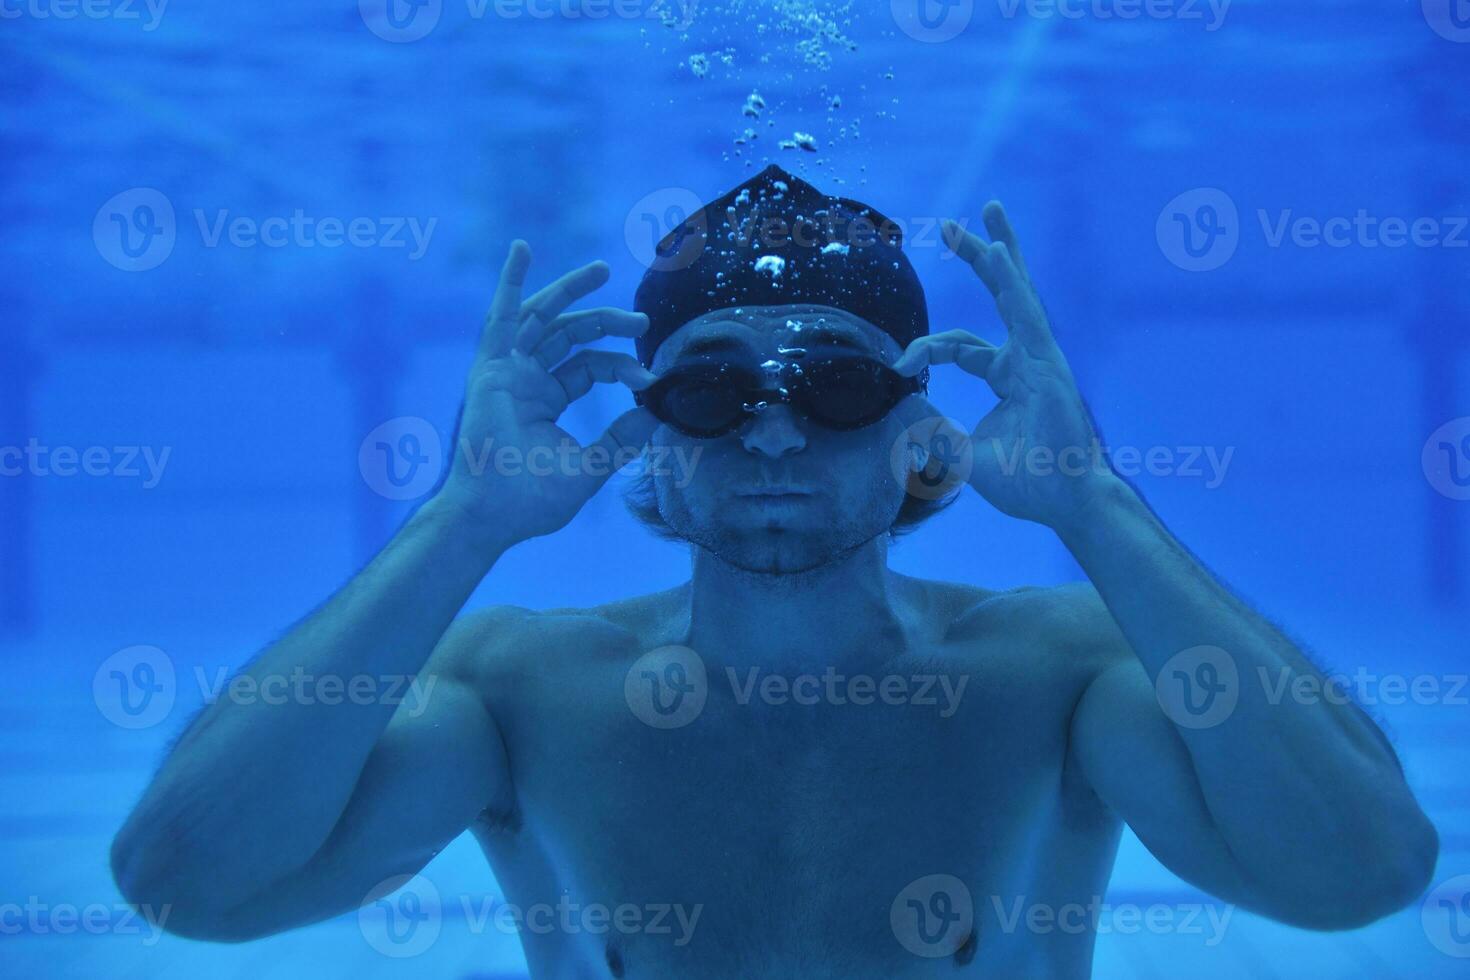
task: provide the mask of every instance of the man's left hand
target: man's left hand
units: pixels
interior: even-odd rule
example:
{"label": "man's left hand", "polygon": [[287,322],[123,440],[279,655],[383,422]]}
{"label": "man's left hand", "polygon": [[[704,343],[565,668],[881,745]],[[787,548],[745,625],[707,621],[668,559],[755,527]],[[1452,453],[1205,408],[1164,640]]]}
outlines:
{"label": "man's left hand", "polygon": [[[985,380],[1001,401],[969,433],[975,459],[968,481],[990,504],[1008,515],[1057,528],[1081,514],[1103,486],[1117,479],[1100,456],[1091,419],[1029,277],[1016,237],[1003,207],[994,200],[983,209],[984,224],[992,242],[987,243],[950,220],[943,223],[945,245],[969,264],[990,292],[1007,330],[1007,340],[999,347],[966,330],[951,330],[915,339],[892,367],[903,375],[915,375],[931,364],[952,363]],[[913,396],[923,414],[940,414],[919,396]]]}

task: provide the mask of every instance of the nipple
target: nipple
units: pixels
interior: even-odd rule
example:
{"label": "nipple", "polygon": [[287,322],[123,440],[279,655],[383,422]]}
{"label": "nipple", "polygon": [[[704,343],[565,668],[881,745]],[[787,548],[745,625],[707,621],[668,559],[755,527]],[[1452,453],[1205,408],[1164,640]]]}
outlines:
{"label": "nipple", "polygon": [[621,953],[617,946],[610,940],[605,949],[605,957],[611,977],[620,978],[624,976],[625,969]]}

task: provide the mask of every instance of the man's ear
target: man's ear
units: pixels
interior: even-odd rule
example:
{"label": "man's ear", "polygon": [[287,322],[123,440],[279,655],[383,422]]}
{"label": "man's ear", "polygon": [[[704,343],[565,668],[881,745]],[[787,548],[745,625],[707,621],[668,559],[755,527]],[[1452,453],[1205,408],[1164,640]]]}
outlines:
{"label": "man's ear", "polygon": [[973,453],[969,435],[956,421],[943,415],[921,394],[915,393],[908,396],[895,407],[894,416],[902,427],[890,450],[890,463],[894,475],[910,494],[928,500],[937,500],[951,493],[967,480],[973,465]]}

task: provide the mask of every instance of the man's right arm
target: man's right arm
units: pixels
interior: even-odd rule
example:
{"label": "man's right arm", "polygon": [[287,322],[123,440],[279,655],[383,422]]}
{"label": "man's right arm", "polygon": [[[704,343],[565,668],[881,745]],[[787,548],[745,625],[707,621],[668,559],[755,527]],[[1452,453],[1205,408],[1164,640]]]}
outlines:
{"label": "man's right arm", "polygon": [[[391,875],[413,873],[466,827],[478,812],[507,790],[502,740],[473,683],[471,657],[489,641],[484,613],[450,626],[457,612],[504,548],[471,530],[453,507],[431,500],[345,588],[254,661],[244,672],[265,690],[284,690],[287,696],[236,701],[223,695],[185,732],[115,840],[112,853],[113,872],[126,899],[168,915],[165,926],[178,934],[218,940],[246,939],[335,915],[360,903],[369,889]],[[416,677],[424,702],[405,696],[403,679]],[[296,696],[292,677],[311,679],[310,696]],[[371,677],[373,687],[352,693],[353,678]],[[339,697],[322,697],[323,682],[338,684]]]}
{"label": "man's right arm", "polygon": [[[585,450],[556,423],[569,404],[602,382],[645,388],[655,377],[630,355],[575,347],[609,336],[636,336],[647,329],[647,317],[607,307],[563,314],[567,306],[607,282],[609,267],[598,261],[569,273],[522,301],[530,249],[520,240],[512,245],[469,373],[448,476],[440,490],[344,589],[260,656],[244,671],[263,690],[289,690],[298,676],[333,680],[352,693],[353,677],[384,678],[401,694],[401,679],[418,677],[428,708],[417,716],[388,697],[260,697],[236,704],[227,696],[209,706],[183,735],[113,843],[113,873],[126,899],[169,915],[164,927],[183,935],[226,940],[244,939],[326,917],[352,907],[383,879],[415,871],[508,791],[504,745],[475,677],[487,664],[484,615],[451,630],[455,616],[500,555],[513,544],[563,528],[610,476],[609,460],[642,448],[658,423],[643,407],[623,413]],[[486,467],[490,448],[518,455],[528,465]],[[544,471],[529,464],[543,457],[573,464]]]}

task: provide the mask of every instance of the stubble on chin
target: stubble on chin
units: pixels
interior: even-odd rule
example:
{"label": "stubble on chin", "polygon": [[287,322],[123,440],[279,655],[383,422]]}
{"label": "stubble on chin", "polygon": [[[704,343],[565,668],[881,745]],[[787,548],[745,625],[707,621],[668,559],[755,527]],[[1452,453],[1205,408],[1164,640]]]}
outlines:
{"label": "stubble on chin", "polygon": [[840,560],[890,528],[893,515],[883,510],[886,502],[875,499],[859,501],[842,521],[831,520],[832,514],[804,526],[792,526],[772,517],[768,523],[738,526],[722,521],[720,513],[694,514],[681,494],[667,492],[660,486],[659,507],[664,522],[682,538],[741,571],[764,576],[793,576],[809,572]]}
{"label": "stubble on chin", "polygon": [[797,530],[780,526],[736,530],[726,527],[679,528],[675,528],[693,544],[709,552],[730,566],[751,574],[766,576],[793,576],[809,572],[838,561],[867,541],[854,528],[809,530]]}

